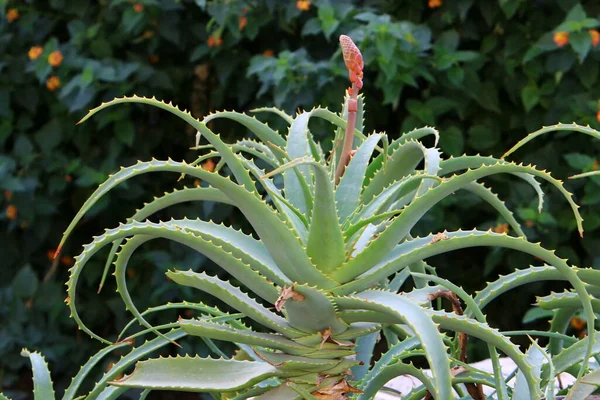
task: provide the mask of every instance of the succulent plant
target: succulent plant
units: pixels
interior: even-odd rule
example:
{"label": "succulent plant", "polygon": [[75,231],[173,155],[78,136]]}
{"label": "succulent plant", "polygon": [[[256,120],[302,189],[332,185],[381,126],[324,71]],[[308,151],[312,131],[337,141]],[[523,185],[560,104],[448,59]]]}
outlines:
{"label": "succulent plant", "polygon": [[[62,398],[73,400],[89,370],[114,349],[128,346],[133,338],[148,334],[156,336],[123,356],[84,397],[88,399],[112,399],[131,388],[143,388],[142,399],[152,390],[173,390],[211,393],[216,399],[370,399],[393,377],[411,374],[424,384],[405,398],[418,399],[484,398],[482,386],[494,387],[498,399],[554,398],[554,377],[567,370],[583,379],[592,367],[589,360],[600,352],[594,329],[595,312],[599,312],[600,271],[573,267],[550,251],[528,241],[519,224],[505,204],[478,180],[497,174],[511,174],[535,187],[542,210],[543,192],[536,178],[546,181],[562,193],[582,234],[582,219],[570,193],[548,173],[529,166],[481,155],[444,158],[436,146],[440,134],[432,127],[416,129],[389,143],[384,133],[364,134],[364,99],[357,94],[362,86],[362,57],[351,39],[343,35],[340,40],[352,85],[339,115],[321,107],[299,113],[294,117],[272,107],[254,111],[277,114],[289,127],[286,137],[247,114],[226,111],[214,113],[200,121],[169,103],[136,96],[116,99],[91,110],[81,122],[104,109],[122,103],[139,103],[157,106],[185,120],[198,131],[196,148],[204,152],[194,163],[155,160],[139,162],[112,175],[88,199],[65,232],[61,245],[90,208],[116,185],[145,173],[170,172],[202,180],[208,187],[190,187],[168,193],[144,205],[127,222],[94,238],[77,258],[69,277],[67,303],[80,329],[107,345],[84,365]],[[170,303],[140,312],[129,294],[126,281],[129,258],[142,244],[157,238],[169,239],[195,249],[224,269],[241,287],[203,272],[171,270],[166,276],[176,284],[191,287],[216,297],[239,313],[230,314],[204,303]],[[546,349],[534,342],[525,353],[508,336],[488,325],[483,309],[491,300],[521,285],[540,280],[565,280],[574,289],[538,299],[540,306],[555,310],[551,332],[512,332],[551,337]],[[529,253],[545,264],[526,268],[498,278],[474,296],[436,274],[426,260],[435,255],[476,246],[495,246]],[[97,252],[111,245],[102,284],[113,264],[117,290],[133,318],[114,344],[88,329],[77,311],[77,282],[84,267]],[[467,190],[493,207],[509,224],[514,235],[479,230],[438,232],[422,237],[412,237],[413,228],[432,207],[459,190]],[[203,220],[178,219],[150,223],[148,216],[178,203],[213,201],[237,206],[252,227],[251,233]],[[188,335],[201,337],[220,358],[188,356],[146,359],[151,353]],[[243,125],[260,140],[243,139],[227,145],[206,124],[221,117]],[[483,372],[466,363],[466,344],[468,336],[486,342],[495,372]],[[49,375],[40,354],[24,352],[33,362],[36,398],[54,398]],[[324,119],[336,128],[331,152],[327,157],[307,126],[312,118]],[[181,319],[165,325],[151,326],[146,315],[180,307],[200,310],[202,318]],[[590,334],[576,344],[565,334],[570,318],[581,308]],[[499,366],[499,351],[517,364],[515,388],[507,386]],[[240,349],[234,357],[228,357],[212,340],[231,342]],[[389,349],[374,363],[374,345],[382,334]],[[559,124],[544,130],[576,130],[598,134],[588,127]],[[199,163],[210,158],[221,158],[214,172],[203,169]],[[424,359],[432,375],[426,375],[412,363],[416,359]],[[144,329],[128,337],[123,333],[137,321]],[[581,378],[573,389],[589,393],[590,385]],[[440,307],[441,299],[450,300],[452,312]],[[425,146],[425,137],[432,137],[433,147]],[[242,318],[253,321],[249,327]]]}

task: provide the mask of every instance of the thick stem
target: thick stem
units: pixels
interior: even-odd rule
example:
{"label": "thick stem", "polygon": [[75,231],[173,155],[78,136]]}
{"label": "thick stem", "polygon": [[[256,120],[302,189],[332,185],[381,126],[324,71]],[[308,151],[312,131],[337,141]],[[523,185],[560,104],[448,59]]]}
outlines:
{"label": "thick stem", "polygon": [[357,114],[357,103],[358,89],[354,82],[351,89],[351,96],[348,98],[346,107],[347,111],[347,124],[339,162],[336,169],[335,176],[335,184],[338,184],[350,159],[353,145]]}

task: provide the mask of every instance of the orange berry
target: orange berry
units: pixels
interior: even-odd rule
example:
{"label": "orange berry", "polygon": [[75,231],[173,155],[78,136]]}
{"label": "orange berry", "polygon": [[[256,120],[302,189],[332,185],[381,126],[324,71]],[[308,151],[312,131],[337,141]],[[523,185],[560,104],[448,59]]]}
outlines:
{"label": "orange berry", "polygon": [[493,230],[493,232],[501,234],[508,233],[509,231],[509,224],[507,223],[502,223],[504,224],[499,224],[491,230]]}
{"label": "orange berry", "polygon": [[215,163],[212,159],[207,159],[202,165],[202,169],[209,172],[213,172],[215,168],[216,164]]}
{"label": "orange berry", "polygon": [[270,49],[268,49],[263,52],[263,56],[268,57],[273,57],[274,55],[274,51]]}
{"label": "orange berry", "polygon": [[221,46],[223,41],[221,37],[216,37],[215,40],[215,46],[217,47]]}
{"label": "orange berry", "polygon": [[133,6],[133,10],[137,13],[139,13],[143,11],[144,9],[144,5],[140,3],[135,3]]}
{"label": "orange berry", "polygon": [[597,170],[599,166],[599,164],[598,160],[594,160],[592,164],[592,170]]}
{"label": "orange berry", "polygon": [[595,47],[600,43],[600,32],[597,30],[592,29],[588,31],[592,39],[592,46]]}
{"label": "orange berry", "polygon": [[143,34],[143,36],[145,39],[149,39],[153,37],[154,36],[154,32],[150,30],[146,30]]}
{"label": "orange berry", "polygon": [[10,201],[12,199],[13,195],[12,191],[8,190],[5,190],[4,192],[4,196],[6,200]]}
{"label": "orange berry", "polygon": [[553,37],[554,42],[558,47],[562,47],[568,44],[569,42],[569,33],[567,32],[556,32]]}
{"label": "orange berry", "polygon": [[11,23],[18,19],[21,16],[16,8],[12,8],[8,10],[6,14],[6,18],[9,23]]}
{"label": "orange berry", "polygon": [[31,47],[28,53],[28,56],[30,60],[34,60],[40,57],[43,52],[43,48],[40,46],[35,46]]}
{"label": "orange berry", "polygon": [[134,269],[130,268],[128,269],[127,270],[127,275],[130,279],[131,278],[135,277],[136,274]]}
{"label": "orange berry", "polygon": [[65,181],[68,182],[72,182],[73,179],[71,175],[66,175],[65,177]]}
{"label": "orange berry", "polygon": [[302,11],[307,11],[310,9],[311,3],[310,1],[304,0],[300,0],[296,2],[296,8]]}
{"label": "orange berry", "polygon": [[579,332],[577,336],[578,336],[579,339],[585,339],[583,338],[587,337],[587,333],[582,331],[583,332]]}
{"label": "orange berry", "polygon": [[580,331],[585,328],[586,324],[586,321],[579,317],[575,317],[571,319],[570,324],[575,330]]}
{"label": "orange berry", "polygon": [[47,251],[46,255],[49,261],[53,261],[54,259],[55,250],[51,250],[51,249]]}
{"label": "orange berry", "polygon": [[58,76],[51,76],[47,79],[46,84],[46,86],[48,90],[53,91],[57,89],[61,84],[60,80]]}
{"label": "orange berry", "polygon": [[215,45],[215,38],[211,35],[210,35],[207,40],[207,43],[209,47],[214,47]]}
{"label": "orange berry", "polygon": [[200,179],[195,179],[193,183],[194,186],[197,187],[199,186],[201,182]]}
{"label": "orange berry", "polygon": [[73,257],[64,255],[60,258],[60,262],[64,265],[69,267],[73,265],[74,265],[75,261]]}
{"label": "orange berry", "polygon": [[247,18],[243,16],[239,16],[239,22],[238,26],[240,31],[242,31],[245,27],[247,24]]}
{"label": "orange berry", "polygon": [[15,220],[17,217],[18,212],[17,207],[11,204],[6,208],[6,215],[9,220]]}
{"label": "orange berry", "polygon": [[432,8],[437,8],[442,6],[442,0],[429,0],[428,3],[428,7],[434,9]]}
{"label": "orange berry", "polygon": [[56,67],[60,65],[61,64],[63,60],[63,56],[61,52],[58,50],[54,50],[56,51],[51,52],[49,56],[48,57],[48,63],[52,66]]}
{"label": "orange berry", "polygon": [[530,228],[534,226],[536,224],[531,220],[526,220],[525,222],[525,226]]}
{"label": "orange berry", "polygon": [[155,55],[150,55],[149,58],[150,63],[155,64],[159,62],[159,56]]}
{"label": "orange berry", "polygon": [[600,123],[600,109],[596,114],[596,118],[599,123]]}

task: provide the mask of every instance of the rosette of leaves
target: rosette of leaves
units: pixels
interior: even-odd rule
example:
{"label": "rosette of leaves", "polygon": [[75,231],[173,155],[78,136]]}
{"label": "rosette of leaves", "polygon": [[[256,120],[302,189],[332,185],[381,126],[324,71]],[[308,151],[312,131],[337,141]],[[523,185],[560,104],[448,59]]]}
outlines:
{"label": "rosette of leaves", "polygon": [[[497,174],[510,174],[531,184],[539,194],[540,209],[544,195],[536,178],[547,182],[563,194],[582,233],[582,219],[569,192],[548,173],[529,166],[483,156],[444,158],[436,146],[439,132],[430,127],[414,130],[389,143],[384,133],[364,134],[364,100],[357,94],[362,84],[362,59],[354,44],[342,39],[344,57],[352,83],[340,114],[318,107],[292,116],[273,108],[254,110],[278,114],[289,127],[285,135],[246,114],[227,111],[214,113],[200,121],[171,104],[137,96],[117,99],[91,110],[84,120],[104,109],[121,103],[141,103],[159,107],[185,120],[198,132],[196,148],[204,152],[194,163],[165,160],[141,161],[112,175],[91,195],[66,231],[62,243],[89,209],[115,186],[146,173],[170,172],[200,179],[209,186],[175,190],[144,205],[127,222],[94,238],[77,258],[69,277],[67,302],[74,320],[85,333],[108,345],[86,363],[66,391],[63,399],[75,399],[87,374],[104,356],[145,334],[156,336],[123,356],[84,397],[88,399],[112,399],[133,388],[143,389],[141,399],[154,389],[212,393],[214,398],[241,399],[371,399],[393,377],[410,374],[423,383],[406,398],[483,398],[482,385],[494,388],[499,399],[554,398],[554,376],[567,370],[581,378],[573,390],[589,391],[590,358],[599,353],[594,326],[600,272],[571,266],[550,251],[528,241],[508,207],[479,180]],[[239,312],[231,315],[205,303],[170,303],[140,312],[127,289],[127,270],[131,256],[143,243],[160,238],[172,240],[195,249],[224,269],[240,286],[200,271],[168,271],[170,281],[208,293]],[[524,353],[510,341],[510,337],[489,326],[482,308],[501,294],[525,284],[542,280],[565,280],[573,290],[539,299],[541,304],[555,310],[549,349],[535,343]],[[143,329],[112,344],[88,328],[77,310],[77,282],[88,261],[105,247],[111,247],[102,283],[113,264],[117,290],[134,319]],[[477,246],[494,246],[525,252],[542,261],[544,265],[520,269],[491,283],[474,296],[439,276],[425,261],[435,255]],[[458,190],[467,190],[484,200],[509,222],[513,235],[478,230],[441,232],[414,238],[410,231],[431,208]],[[177,219],[150,223],[148,216],[178,203],[212,201],[236,206],[249,222],[253,232],[245,232],[204,220]],[[219,358],[191,356],[146,359],[155,351],[188,335],[201,337]],[[207,127],[207,123],[222,117],[244,125],[258,140],[244,139],[229,145]],[[486,342],[494,369],[492,374],[467,365],[465,353],[467,336]],[[54,398],[50,377],[40,354],[26,352],[33,362],[36,399]],[[199,309],[204,316],[153,327],[147,320],[148,314],[179,308]],[[324,119],[336,129],[331,153],[327,155],[313,138],[309,123],[311,119]],[[569,316],[581,308],[590,330],[589,336],[575,344],[564,334]],[[499,366],[499,353],[511,358],[517,366],[515,387],[507,386]],[[232,358],[224,353],[212,340],[232,342],[241,350]],[[389,348],[373,363],[374,345],[382,333]],[[199,163],[212,157],[221,159],[213,172],[202,169]],[[432,374],[425,374],[413,364],[414,360],[425,361]],[[546,129],[590,130],[576,125],[557,125]],[[447,311],[434,299],[450,299],[454,311]],[[424,145],[426,137],[433,137],[433,146]]]}

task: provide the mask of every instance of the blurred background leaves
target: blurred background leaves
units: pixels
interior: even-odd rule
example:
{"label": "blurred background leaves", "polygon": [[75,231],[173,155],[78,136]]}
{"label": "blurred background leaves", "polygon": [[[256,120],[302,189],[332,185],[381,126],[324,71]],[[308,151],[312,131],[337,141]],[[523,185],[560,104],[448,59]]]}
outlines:
{"label": "blurred background leaves", "polygon": [[[348,81],[336,40],[340,33],[350,34],[364,53],[367,130],[386,131],[392,138],[415,127],[434,124],[441,132],[440,148],[448,155],[483,153],[499,156],[525,134],[552,123],[574,121],[600,128],[599,94],[600,40],[600,3],[593,1],[555,0],[429,0],[409,1],[375,0],[287,1],[265,0],[48,0],[0,0],[0,256],[0,389],[16,394],[30,383],[20,349],[25,346],[42,351],[49,360],[59,391],[98,345],[77,332],[63,303],[66,278],[74,257],[92,236],[123,221],[147,200],[175,187],[204,184],[166,175],[161,179],[143,177],[120,186],[91,211],[53,265],[52,255],[65,227],[93,189],[121,166],[153,157],[193,160],[193,132],[164,112],[130,105],[109,110],[82,125],[75,125],[87,109],[118,96],[137,94],[173,101],[199,118],[217,109],[249,110],[273,104],[290,112],[320,104],[338,112]],[[595,211],[600,201],[600,178],[566,182],[582,206],[586,235],[581,241],[567,207],[555,192],[549,191],[543,212],[538,214],[534,193],[525,185],[501,177],[487,181],[514,210],[530,238],[554,249],[573,264],[600,268],[600,215]],[[140,308],[180,298],[163,276],[168,267],[212,269],[205,259],[183,247],[157,242],[137,254],[136,268],[129,270],[129,284]],[[584,135],[558,133],[538,139],[512,157],[550,169],[557,178],[597,169],[600,145]],[[537,261],[504,250],[475,249],[431,261],[442,275],[474,291],[497,275]],[[506,229],[491,209],[466,193],[458,193],[428,215],[415,233],[422,234],[460,227]],[[98,256],[81,283],[84,318],[94,331],[111,338],[128,319],[110,285],[99,295],[95,294],[104,261]],[[534,284],[519,292],[519,296],[495,301],[490,312],[491,323],[504,329],[516,329],[535,295],[549,288]],[[184,205],[152,218],[165,219],[174,216],[203,217],[240,226],[242,218],[233,209],[206,204],[199,209]],[[232,141],[246,133],[238,127],[216,122],[213,128]],[[315,123],[314,134],[330,148],[332,132]],[[279,121],[259,115],[276,128]],[[190,351],[206,352],[200,343]]]}

